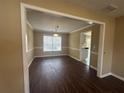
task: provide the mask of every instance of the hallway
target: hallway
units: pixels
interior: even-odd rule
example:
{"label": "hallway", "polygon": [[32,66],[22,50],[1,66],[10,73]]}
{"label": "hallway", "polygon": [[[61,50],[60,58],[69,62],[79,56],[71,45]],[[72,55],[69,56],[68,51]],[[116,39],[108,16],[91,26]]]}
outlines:
{"label": "hallway", "polygon": [[101,79],[96,76],[96,71],[90,68],[82,63],[75,60],[68,56],[63,56],[59,57],[53,57],[35,58],[34,60],[30,67],[30,89],[31,93],[124,93],[124,82],[121,81],[111,76]]}

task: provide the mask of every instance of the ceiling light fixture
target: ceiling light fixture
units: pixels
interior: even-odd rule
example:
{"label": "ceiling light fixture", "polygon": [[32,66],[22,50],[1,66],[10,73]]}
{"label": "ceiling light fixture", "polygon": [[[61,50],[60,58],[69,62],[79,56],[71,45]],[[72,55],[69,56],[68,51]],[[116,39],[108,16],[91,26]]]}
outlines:
{"label": "ceiling light fixture", "polygon": [[58,37],[56,36],[60,36],[57,34],[53,34],[53,36]]}
{"label": "ceiling light fixture", "polygon": [[55,32],[53,35],[54,36],[56,37],[60,35],[58,34],[57,33],[58,30],[59,28],[58,24],[55,29],[56,34]]}
{"label": "ceiling light fixture", "polygon": [[90,24],[90,25],[94,23],[91,21],[89,21],[88,24]]}

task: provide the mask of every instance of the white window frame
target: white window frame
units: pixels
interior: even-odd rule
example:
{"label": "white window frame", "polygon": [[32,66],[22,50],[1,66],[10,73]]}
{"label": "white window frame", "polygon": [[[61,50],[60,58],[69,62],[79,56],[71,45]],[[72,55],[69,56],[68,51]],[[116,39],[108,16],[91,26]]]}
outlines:
{"label": "white window frame", "polygon": [[[60,36],[58,36],[55,38],[59,37],[60,39],[60,49],[57,50],[53,49],[53,45],[54,43],[53,38],[54,40],[55,36],[45,35],[43,37],[43,51],[45,52],[58,51],[62,51],[62,37]],[[52,46],[51,50],[49,50],[45,49],[45,42],[44,38],[47,37],[51,37],[53,39],[49,42],[52,42],[51,48]]]}

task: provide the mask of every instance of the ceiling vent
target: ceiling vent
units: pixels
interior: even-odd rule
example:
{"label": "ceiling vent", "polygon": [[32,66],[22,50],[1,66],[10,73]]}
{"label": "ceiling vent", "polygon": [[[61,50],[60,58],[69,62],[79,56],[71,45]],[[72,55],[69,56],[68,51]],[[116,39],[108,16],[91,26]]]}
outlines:
{"label": "ceiling vent", "polygon": [[113,12],[117,10],[119,8],[115,5],[111,4],[103,9],[107,12]]}

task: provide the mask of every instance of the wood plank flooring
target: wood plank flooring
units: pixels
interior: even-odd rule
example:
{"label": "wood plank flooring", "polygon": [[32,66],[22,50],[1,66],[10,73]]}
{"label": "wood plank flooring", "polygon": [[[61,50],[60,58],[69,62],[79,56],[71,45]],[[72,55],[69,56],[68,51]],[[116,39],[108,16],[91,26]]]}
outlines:
{"label": "wood plank flooring", "polygon": [[63,56],[59,57],[52,57],[40,58],[36,58],[33,62],[30,67],[30,92],[33,93],[124,93],[124,82],[111,76],[101,79],[96,76],[96,71],[90,68],[84,64],[73,59],[67,56]]}

